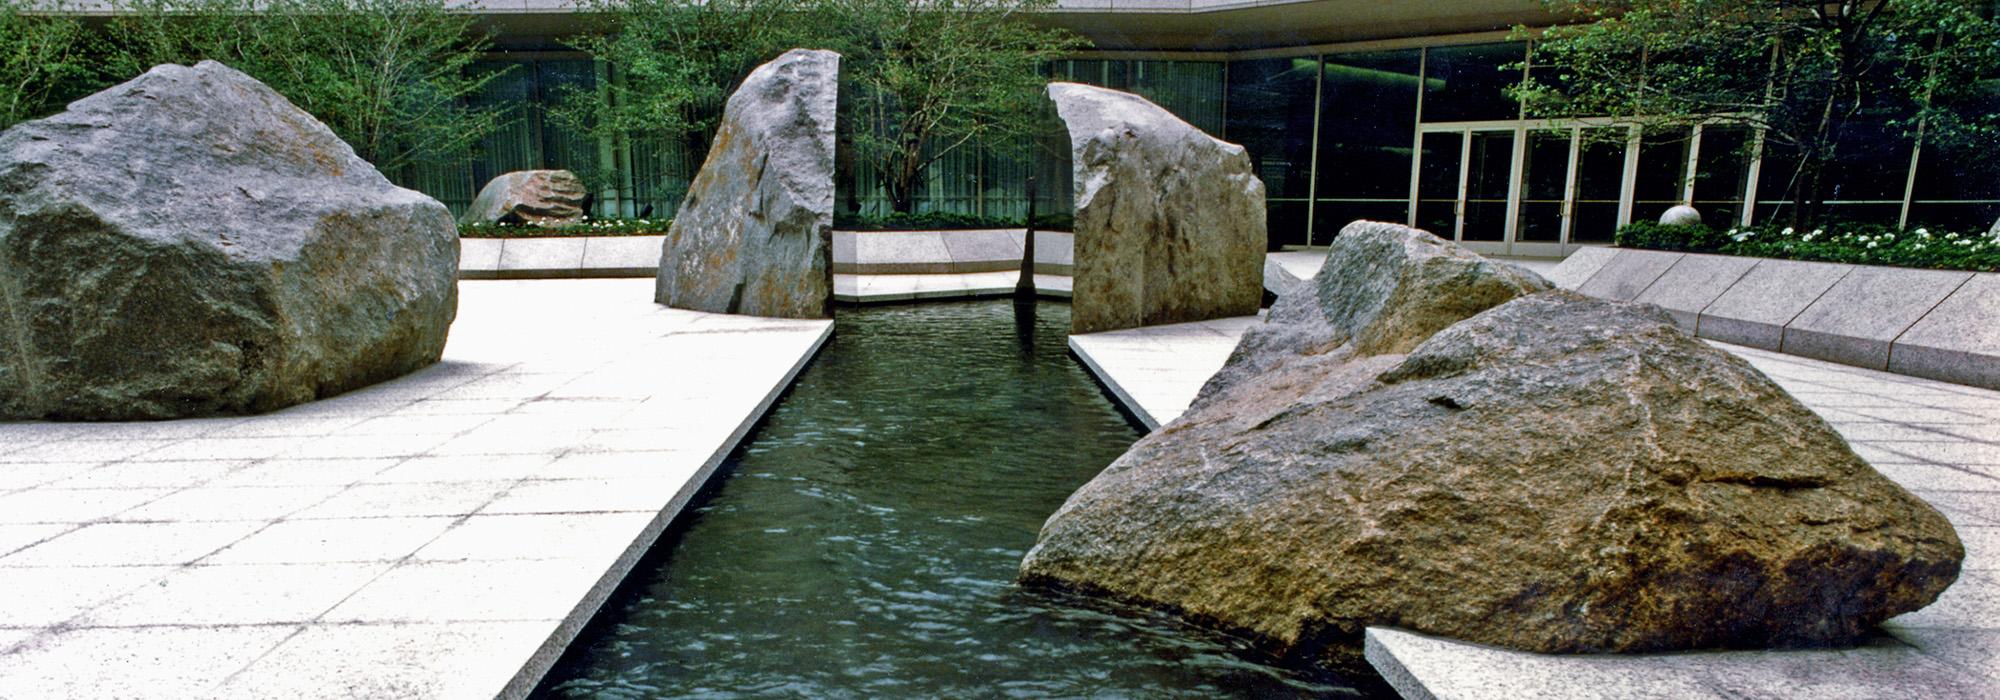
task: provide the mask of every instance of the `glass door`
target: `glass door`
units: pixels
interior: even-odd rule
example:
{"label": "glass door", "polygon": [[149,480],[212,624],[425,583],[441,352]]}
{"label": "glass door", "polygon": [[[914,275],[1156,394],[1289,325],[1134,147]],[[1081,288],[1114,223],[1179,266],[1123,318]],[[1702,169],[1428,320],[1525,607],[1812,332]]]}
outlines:
{"label": "glass door", "polygon": [[[1467,157],[1464,166],[1464,195],[1462,199],[1463,220],[1460,241],[1504,243],[1507,239],[1512,189],[1515,142],[1515,132],[1511,130],[1474,130],[1468,132]],[[1491,247],[1479,247],[1484,251]]]}
{"label": "glass door", "polygon": [[1521,176],[1521,200],[1517,209],[1514,241],[1518,244],[1543,244],[1512,251],[1518,254],[1560,254],[1559,246],[1569,225],[1569,202],[1572,179],[1572,162],[1575,142],[1572,130],[1539,130],[1529,132]]}
{"label": "glass door", "polygon": [[1627,128],[1586,128],[1579,131],[1578,153],[1567,249],[1573,249],[1580,244],[1610,244],[1623,218],[1627,154],[1630,133]]}
{"label": "glass door", "polygon": [[1449,240],[1457,238],[1461,210],[1462,188],[1461,165],[1464,154],[1465,139],[1462,131],[1423,132],[1418,166],[1414,220],[1415,226]]}

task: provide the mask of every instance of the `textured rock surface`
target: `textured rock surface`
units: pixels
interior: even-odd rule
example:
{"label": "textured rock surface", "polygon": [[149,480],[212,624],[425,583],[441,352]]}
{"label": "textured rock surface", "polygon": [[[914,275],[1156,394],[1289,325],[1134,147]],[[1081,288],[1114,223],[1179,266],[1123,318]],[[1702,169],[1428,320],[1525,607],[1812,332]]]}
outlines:
{"label": "textured rock surface", "polygon": [[1358,220],[1344,227],[1333,243],[1321,272],[1272,304],[1266,323],[1247,330],[1225,367],[1210,379],[1193,406],[1198,407],[1216,392],[1243,379],[1275,372],[1312,374],[1319,365],[1345,362],[1357,355],[1404,354],[1441,329],[1518,296],[1552,288],[1546,280],[1513,264],[1490,260],[1424,232],[1394,224]]}
{"label": "textured rock surface", "polygon": [[72,104],[67,112],[0,132],[0,348],[0,418],[128,419],[271,410],[393,377],[437,361],[456,310],[457,236],[448,210],[434,199],[393,185],[319,122],[252,78],[220,64],[206,61],[193,67],[167,65]]}
{"label": "textured rock surface", "polygon": [[1075,199],[1075,254],[1072,332],[1080,333],[1253,314],[1260,308],[1266,236],[1264,190],[1243,147],[1215,139],[1137,95],[1072,83],[1052,83],[1048,91],[1071,137]]}
{"label": "textured rock surface", "polygon": [[1392,247],[1394,229],[1370,225],[1338,238],[1309,315],[1295,307],[1274,310],[1270,324],[1309,328],[1244,345],[1229,363],[1265,362],[1267,370],[1211,383],[1188,414],[1146,438],[1077,493],[1050,519],[1023,564],[1024,582],[1073,588],[1171,609],[1199,622],[1247,634],[1293,660],[1337,667],[1356,666],[1364,626],[1389,626],[1542,653],[1845,643],[1887,617],[1928,604],[1955,579],[1964,550],[1943,516],[1871,469],[1822,421],[1745,363],[1681,332],[1657,309],[1552,291],[1508,297],[1540,287],[1532,276],[1482,262],[1416,231]]}
{"label": "textured rock surface", "polygon": [[577,176],[566,170],[531,170],[506,173],[493,179],[483,188],[459,220],[460,224],[479,224],[502,223],[542,226],[558,226],[580,222],[585,215],[584,206],[589,191]]}
{"label": "textured rock surface", "polygon": [[678,308],[773,317],[826,318],[832,315],[831,226],[832,222],[834,134],[839,54],[830,51],[794,49],[753,71],[726,103],[722,121],[708,156],[668,231],[657,279],[656,301]]}
{"label": "textured rock surface", "polygon": [[1699,211],[1689,205],[1676,205],[1666,210],[1659,219],[1659,223],[1666,225],[1685,225],[1689,226],[1702,224],[1702,219]]}

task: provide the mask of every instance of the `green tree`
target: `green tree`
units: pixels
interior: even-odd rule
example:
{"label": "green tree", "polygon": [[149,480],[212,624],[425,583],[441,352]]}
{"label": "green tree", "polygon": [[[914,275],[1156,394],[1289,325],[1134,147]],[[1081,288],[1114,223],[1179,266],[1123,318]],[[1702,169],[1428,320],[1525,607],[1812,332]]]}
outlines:
{"label": "green tree", "polygon": [[216,60],[257,78],[327,125],[362,157],[393,177],[415,164],[456,161],[499,125],[500,111],[470,107],[466,101],[497,73],[468,70],[489,45],[486,35],[474,31],[474,17],[451,11],[446,0],[124,0],[109,27],[111,72],[127,78],[158,64]]}
{"label": "green tree", "polygon": [[54,112],[69,100],[101,85],[101,79],[87,51],[89,42],[85,27],[59,3],[34,3],[21,0],[0,0],[0,129]]}
{"label": "green tree", "polygon": [[1652,128],[1720,123],[1750,126],[1798,155],[1799,165],[1789,182],[1794,225],[1819,219],[1829,185],[1828,168],[1844,156],[1840,145],[1856,125],[1877,121],[1902,134],[1942,145],[1993,144],[2000,133],[2000,115],[1978,106],[1997,90],[1993,78],[2000,75],[2000,29],[1981,0],[1547,0],[1549,8],[1580,23],[1550,28],[1538,37],[1530,57],[1533,79],[1514,91],[1531,116],[1547,118],[1597,117]]}
{"label": "green tree", "polygon": [[918,189],[931,165],[957,150],[972,145],[1025,154],[1032,148],[1033,137],[1046,126],[1046,64],[1086,45],[1083,39],[1066,31],[1041,27],[1026,20],[1028,14],[1053,8],[1056,0],[825,0],[840,36],[835,44],[843,53],[843,101],[850,111],[843,121],[851,133],[854,159],[873,165],[894,211],[908,213],[913,209]]}
{"label": "green tree", "polygon": [[788,49],[812,45],[808,0],[578,0],[578,8],[603,20],[592,32],[570,38],[569,43],[611,68],[615,75],[592,92],[564,95],[560,117],[573,126],[607,138],[684,137],[712,132],[729,91],[752,69]]}

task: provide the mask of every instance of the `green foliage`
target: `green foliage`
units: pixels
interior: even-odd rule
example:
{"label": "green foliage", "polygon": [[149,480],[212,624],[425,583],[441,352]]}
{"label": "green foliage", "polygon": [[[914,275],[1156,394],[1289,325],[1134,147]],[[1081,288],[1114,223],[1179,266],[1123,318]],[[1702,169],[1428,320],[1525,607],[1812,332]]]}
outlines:
{"label": "green foliage", "polygon": [[410,165],[458,158],[499,125],[500,112],[466,107],[466,98],[475,94],[494,74],[475,75],[468,69],[489,46],[486,36],[475,32],[475,17],[452,11],[446,0],[119,0],[121,15],[110,22],[110,71],[127,78],[158,64],[217,60],[257,78],[327,125],[362,157],[386,172],[395,173]]}
{"label": "green foliage", "polygon": [[88,53],[89,39],[83,24],[60,4],[33,3],[28,0],[0,0],[0,130],[24,120],[42,117],[60,110],[67,102],[101,85],[101,76]]}
{"label": "green foliage", "polygon": [[813,36],[820,27],[807,0],[579,0],[578,9],[603,18],[591,33],[570,38],[568,42],[610,68],[609,80],[601,80],[595,89],[557,96],[556,118],[566,126],[602,139],[621,140],[664,139],[687,142],[699,160],[729,92],[755,67],[792,48],[819,46]]}
{"label": "green foliage", "polygon": [[[986,217],[948,212],[905,213],[895,212],[882,216],[859,215],[840,212],[835,215],[835,228],[842,230],[875,231],[910,231],[1021,228],[1026,224],[1022,219]],[[1073,226],[1073,217],[1067,214],[1037,217],[1037,229],[1067,231]]]}
{"label": "green foliage", "polygon": [[1808,229],[1774,226],[1736,228],[1719,232],[1704,226],[1667,226],[1646,222],[1636,222],[1618,230],[1616,239],[1619,246],[1759,257],[1901,267],[1980,271],[2000,271],[2000,239],[1978,234],[1936,231],[1923,227],[1906,230],[1883,224],[1836,224]]}
{"label": "green foliage", "polygon": [[655,220],[643,219],[586,219],[580,223],[562,226],[543,227],[517,224],[484,223],[480,224],[460,224],[461,238],[530,238],[664,235],[671,226],[672,219]]}
{"label": "green foliage", "polygon": [[1703,252],[1715,252],[1731,241],[1719,232],[1704,225],[1668,225],[1647,221],[1638,221],[1617,229],[1614,239],[1618,246],[1676,251]]}
{"label": "green foliage", "polygon": [[1879,123],[1932,144],[1984,144],[1990,150],[2000,134],[2000,23],[1981,12],[1986,0],[1836,0],[1824,3],[1795,0],[1544,0],[1554,12],[1580,21],[1547,29],[1537,39],[1530,60],[1533,79],[1512,91],[1532,116],[1555,119],[1592,117],[1653,128],[1715,123],[1744,125],[1763,131],[1768,142],[1800,154],[1791,194],[1798,222],[1814,219],[1831,186],[1824,174],[1841,156],[1842,137],[1857,125]]}
{"label": "green foliage", "polygon": [[1022,16],[1051,9],[1056,0],[827,0],[841,36],[830,43],[843,52],[843,99],[850,108],[845,124],[871,126],[851,132],[854,156],[879,172],[894,211],[911,212],[917,188],[931,165],[967,144],[1012,145],[1024,153],[1045,122],[1036,118],[1049,110],[1044,65],[1087,44],[1074,34],[1029,23]]}
{"label": "green foliage", "polygon": [[[724,99],[750,70],[791,48],[825,48],[842,53],[842,155],[873,164],[884,177],[894,209],[908,213],[929,166],[969,143],[1018,144],[1040,124],[1022,117],[1045,109],[1043,64],[1082,45],[1074,35],[1028,23],[1024,14],[1053,7],[1055,0],[581,0],[583,8],[606,19],[596,33],[569,39],[572,44],[610,67],[610,77],[595,90],[565,95],[557,116],[567,125],[600,137],[634,140],[679,139],[699,158],[716,124]],[[873,125],[858,132],[847,127],[855,123]]]}

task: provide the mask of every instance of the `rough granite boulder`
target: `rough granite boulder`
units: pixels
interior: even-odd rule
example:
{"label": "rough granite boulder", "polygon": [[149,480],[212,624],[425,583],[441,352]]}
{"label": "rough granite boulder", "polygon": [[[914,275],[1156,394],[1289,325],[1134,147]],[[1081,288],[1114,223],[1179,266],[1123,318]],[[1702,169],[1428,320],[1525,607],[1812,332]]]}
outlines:
{"label": "rough granite boulder", "polygon": [[456,311],[457,238],[451,215],[437,200],[393,185],[323,125],[259,82],[216,62],[164,66],[74,103],[63,113],[0,132],[0,348],[0,419],[137,419],[273,410],[394,377],[437,361]]}
{"label": "rough granite boulder", "polygon": [[1075,210],[1072,333],[1082,333],[1255,314],[1261,304],[1266,231],[1264,190],[1243,147],[1213,138],[1140,96],[1087,85],[1057,82],[1047,88],[1069,133],[1072,152]]}
{"label": "rough granite boulder", "polygon": [[1257,358],[1271,368],[1208,387],[1202,403],[1142,441],[1075,494],[1047,523],[1021,569],[1025,583],[1071,588],[1177,611],[1191,620],[1247,635],[1294,662],[1357,669],[1364,627],[1383,625],[1534,652],[1634,652],[1708,648],[1830,645],[1852,641],[1888,617],[1927,605],[1956,578],[1964,549],[1940,514],[1869,467],[1827,424],[1742,360],[1687,335],[1655,308],[1554,291],[1520,271],[1485,262],[1423,232],[1370,226],[1337,239],[1309,319],[1274,313],[1270,324],[1307,323],[1338,332],[1278,335],[1303,344],[1237,352],[1230,364]]}
{"label": "rough granite boulder", "polygon": [[589,194],[584,184],[576,175],[566,170],[532,170],[507,173],[493,179],[482,189],[459,220],[461,224],[487,224],[502,223],[547,227],[573,224],[581,221],[585,214],[584,206]]}
{"label": "rough granite boulder", "polygon": [[794,49],[752,71],[727,101],[721,123],[705,161],[667,233],[657,278],[656,301],[676,308],[771,317],[831,318],[833,298],[831,248],[836,98],[840,55],[831,51]]}

